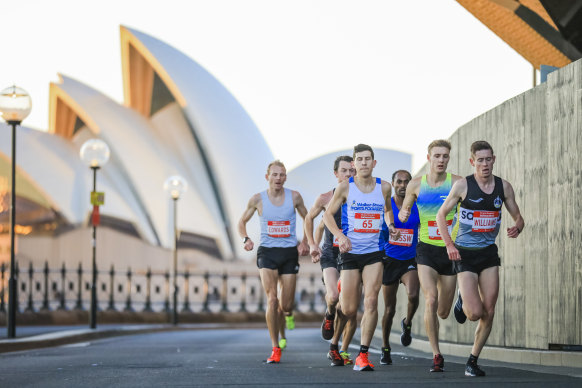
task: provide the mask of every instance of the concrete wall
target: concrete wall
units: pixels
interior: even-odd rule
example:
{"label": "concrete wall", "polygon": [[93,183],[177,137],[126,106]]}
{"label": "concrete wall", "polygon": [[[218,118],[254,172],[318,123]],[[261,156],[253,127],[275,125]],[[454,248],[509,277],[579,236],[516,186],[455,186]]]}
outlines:
{"label": "concrete wall", "polygon": [[[487,345],[524,348],[547,349],[549,344],[582,345],[582,59],[548,75],[547,82],[509,100],[469,122],[457,130],[450,138],[452,149],[449,171],[464,176],[473,173],[469,162],[471,142],[484,139],[491,143],[497,157],[493,173],[511,182],[515,191],[516,199],[526,223],[523,233],[515,240],[506,238],[505,231],[514,222],[506,211],[497,242],[502,262],[500,270],[500,289],[494,325]],[[440,333],[441,341],[472,343],[476,323],[457,324],[451,311],[449,318],[441,322]],[[405,316],[406,300],[404,289],[400,287],[393,330],[399,331],[400,320]],[[423,296],[413,324],[413,332],[426,337],[423,320],[424,312]]]}

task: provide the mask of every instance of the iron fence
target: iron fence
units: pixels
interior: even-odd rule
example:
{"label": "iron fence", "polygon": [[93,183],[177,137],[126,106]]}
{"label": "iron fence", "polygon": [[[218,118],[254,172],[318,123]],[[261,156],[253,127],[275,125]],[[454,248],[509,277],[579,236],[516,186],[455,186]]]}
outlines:
{"label": "iron fence", "polygon": [[[228,272],[219,273],[191,271],[178,272],[177,280],[178,288],[178,312],[249,312],[264,311],[266,301],[258,273],[253,274]],[[16,312],[36,312],[60,310],[90,310],[91,286],[91,271],[83,268],[80,263],[76,268],[67,268],[64,263],[60,268],[50,268],[47,261],[42,268],[34,268],[31,262],[26,271],[21,271],[17,263],[15,274],[17,282]],[[173,290],[173,280],[169,271],[147,271],[118,270],[112,265],[108,271],[97,271],[97,300],[98,310],[121,311],[168,312],[172,311],[171,298]],[[313,275],[298,276],[296,292],[296,310],[303,312],[320,312],[325,310],[324,288],[320,278]],[[0,266],[0,312],[6,312],[7,304],[9,271],[3,262]]]}

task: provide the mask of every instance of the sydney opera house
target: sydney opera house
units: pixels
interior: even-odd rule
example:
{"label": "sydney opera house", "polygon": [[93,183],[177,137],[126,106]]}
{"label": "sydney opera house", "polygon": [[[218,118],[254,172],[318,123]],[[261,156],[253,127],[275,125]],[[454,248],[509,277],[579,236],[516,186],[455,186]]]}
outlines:
{"label": "sydney opera house", "polygon": [[[105,203],[101,208],[101,223],[98,236],[100,262],[141,262],[154,265],[162,253],[165,259],[174,239],[172,202],[162,188],[168,176],[181,175],[188,183],[188,189],[178,202],[179,247],[206,256],[225,260],[250,259],[253,255],[242,250],[237,231],[237,223],[251,195],[266,188],[265,168],[274,157],[261,133],[247,113],[225,87],[195,61],[169,45],[134,29],[121,27],[121,41],[124,100],[121,104],[78,80],[62,75],[59,82],[50,84],[49,128],[47,132],[22,127],[18,128],[17,155],[17,248],[20,259],[56,263],[89,259],[92,174],[79,157],[79,148],[87,139],[98,138],[106,142],[111,150],[111,159],[97,174],[97,190],[105,193]],[[287,186],[300,191],[309,207],[318,193],[329,190],[335,183],[331,165],[336,156],[351,151],[347,149],[316,158],[290,171]],[[1,261],[7,261],[10,193],[10,132],[6,123],[0,123],[0,194]],[[378,174],[387,180],[395,169],[411,167],[411,155],[402,152],[377,149]],[[258,224],[256,216],[248,227],[252,237],[258,238]]]}

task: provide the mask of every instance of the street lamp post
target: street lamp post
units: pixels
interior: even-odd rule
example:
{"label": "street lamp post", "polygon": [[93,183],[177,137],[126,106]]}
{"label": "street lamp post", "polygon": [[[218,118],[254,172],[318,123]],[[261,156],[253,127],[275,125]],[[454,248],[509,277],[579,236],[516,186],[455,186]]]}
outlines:
{"label": "street lamp post", "polygon": [[80,154],[81,160],[91,168],[93,172],[93,190],[91,193],[91,204],[93,205],[92,222],[93,227],[92,232],[92,273],[91,296],[90,329],[96,329],[97,303],[97,296],[96,292],[97,288],[96,244],[96,228],[99,223],[99,206],[104,203],[104,194],[96,192],[96,182],[97,170],[109,161],[110,153],[109,148],[105,142],[99,139],[90,139],[83,144],[80,150]]}
{"label": "street lamp post", "polygon": [[16,208],[15,204],[16,198],[16,178],[16,126],[20,124],[30,113],[32,105],[31,99],[27,92],[17,86],[12,86],[5,89],[0,92],[0,115],[12,128],[11,185],[10,220],[10,265],[9,288],[9,297],[7,331],[8,338],[15,338],[16,332],[16,291],[17,287],[15,273],[15,224]]}
{"label": "street lamp post", "polygon": [[173,218],[174,236],[173,259],[173,286],[174,290],[173,295],[173,303],[172,324],[177,325],[178,321],[177,302],[178,293],[177,280],[177,255],[178,241],[177,212],[177,202],[180,197],[187,189],[187,182],[180,176],[171,176],[164,182],[164,190],[169,193],[170,196],[173,201]]}

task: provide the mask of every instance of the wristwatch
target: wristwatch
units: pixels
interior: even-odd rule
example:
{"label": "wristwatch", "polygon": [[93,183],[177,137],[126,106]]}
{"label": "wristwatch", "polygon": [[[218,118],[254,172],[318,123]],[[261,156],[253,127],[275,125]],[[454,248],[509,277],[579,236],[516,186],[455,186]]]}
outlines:
{"label": "wristwatch", "polygon": [[250,237],[246,236],[245,238],[244,236],[243,243],[244,245],[249,239],[250,241]]}

